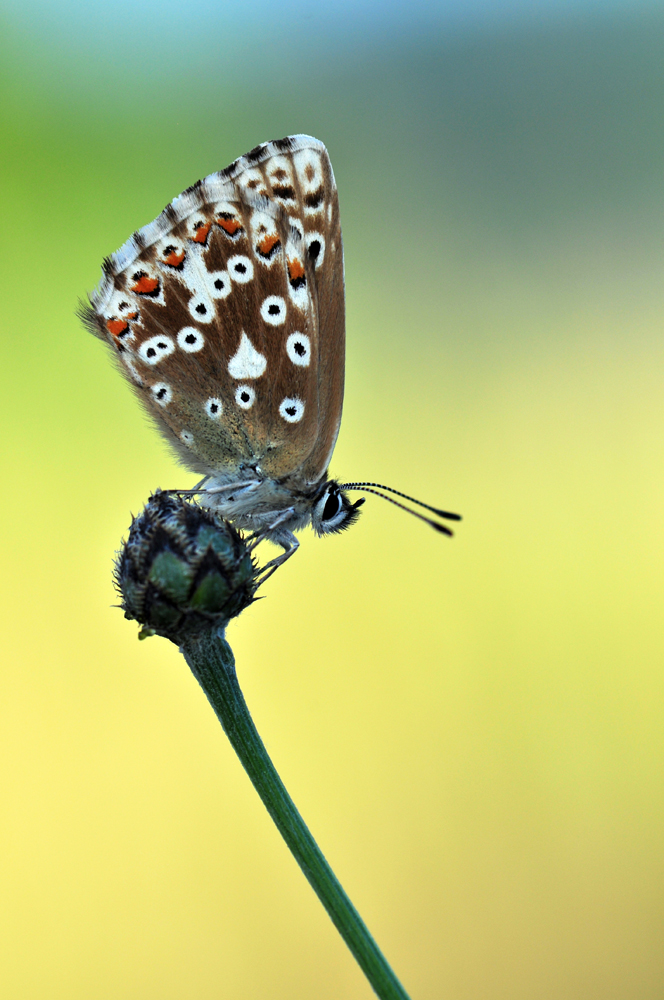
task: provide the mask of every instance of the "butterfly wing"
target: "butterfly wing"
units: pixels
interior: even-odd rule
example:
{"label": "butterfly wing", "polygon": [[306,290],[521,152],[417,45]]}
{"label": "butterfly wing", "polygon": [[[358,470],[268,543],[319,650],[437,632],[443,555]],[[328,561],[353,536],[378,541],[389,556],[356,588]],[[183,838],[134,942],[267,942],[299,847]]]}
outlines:
{"label": "butterfly wing", "polygon": [[336,186],[325,146],[311,137],[297,136],[261,145],[220,172],[205,178],[174,200],[155,221],[138,232],[104,264],[104,276],[85,317],[90,329],[109,343],[135,391],[186,465],[200,473],[234,476],[242,465],[258,466],[267,478],[288,479],[297,487],[317,483],[325,473],[338,432],[343,398],[344,348],[343,257]]}
{"label": "butterfly wing", "polygon": [[315,371],[317,402],[317,431],[313,446],[297,470],[297,476],[304,484],[318,483],[326,474],[338,435],[342,414],[345,366],[345,299],[343,250],[337,188],[328,153],[320,143],[313,147],[298,148],[293,153],[293,163],[306,249],[307,279],[316,313],[317,327],[317,366]]}

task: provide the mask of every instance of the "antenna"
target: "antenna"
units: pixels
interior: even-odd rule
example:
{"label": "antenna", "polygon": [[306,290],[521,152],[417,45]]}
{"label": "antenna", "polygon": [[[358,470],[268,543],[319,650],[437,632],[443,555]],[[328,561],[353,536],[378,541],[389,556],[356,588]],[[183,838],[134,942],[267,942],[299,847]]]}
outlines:
{"label": "antenna", "polygon": [[365,490],[392,503],[401,509],[417,517],[438,531],[451,537],[453,533],[450,529],[428,518],[378,491],[383,490],[392,493],[429,511],[441,518],[456,521],[461,521],[461,515],[441,510],[424,503],[392,488],[379,484],[367,482],[343,483],[339,486],[343,490]]}

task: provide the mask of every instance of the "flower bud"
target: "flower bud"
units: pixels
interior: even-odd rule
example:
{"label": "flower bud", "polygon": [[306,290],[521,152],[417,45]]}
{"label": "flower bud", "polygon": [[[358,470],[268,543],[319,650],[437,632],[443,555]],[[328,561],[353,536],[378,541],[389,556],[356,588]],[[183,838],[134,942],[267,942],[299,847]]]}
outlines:
{"label": "flower bud", "polygon": [[157,633],[176,642],[193,633],[223,627],[253,601],[256,588],[256,569],[243,539],[233,526],[192,502],[184,500],[176,494],[159,491],[152,496],[141,514],[133,519],[128,538],[118,555],[115,568],[115,581],[122,598],[122,606],[126,618],[136,620],[144,626],[140,637]]}

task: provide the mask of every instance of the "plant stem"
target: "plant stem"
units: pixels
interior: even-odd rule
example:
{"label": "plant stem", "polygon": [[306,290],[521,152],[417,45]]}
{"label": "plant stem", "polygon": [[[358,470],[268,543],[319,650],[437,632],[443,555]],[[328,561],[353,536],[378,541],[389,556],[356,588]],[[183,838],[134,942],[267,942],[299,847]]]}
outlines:
{"label": "plant stem", "polygon": [[249,777],[296,860],[378,996],[383,1000],[408,1000],[408,996],[394,974],[324,857],[286,790],[255,727],[238,683],[233,654],[221,631],[210,631],[187,637],[180,647],[194,675],[201,685]]}

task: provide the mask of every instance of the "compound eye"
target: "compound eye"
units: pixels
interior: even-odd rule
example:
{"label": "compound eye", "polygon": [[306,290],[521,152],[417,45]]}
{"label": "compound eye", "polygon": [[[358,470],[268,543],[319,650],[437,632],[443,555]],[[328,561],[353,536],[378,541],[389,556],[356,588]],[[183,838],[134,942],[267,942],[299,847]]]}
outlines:
{"label": "compound eye", "polygon": [[330,493],[326,501],[322,514],[322,521],[332,520],[340,511],[342,507],[342,503],[341,496],[336,493]]}

